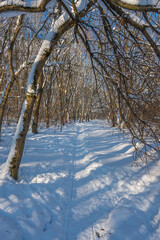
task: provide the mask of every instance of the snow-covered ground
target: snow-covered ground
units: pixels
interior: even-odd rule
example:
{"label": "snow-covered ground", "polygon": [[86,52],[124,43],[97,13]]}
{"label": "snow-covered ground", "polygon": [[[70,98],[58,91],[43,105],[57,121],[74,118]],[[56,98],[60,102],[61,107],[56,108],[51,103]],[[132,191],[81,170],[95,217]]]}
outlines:
{"label": "snow-covered ground", "polygon": [[[135,166],[131,167],[133,149],[129,135],[122,135],[116,128],[112,129],[103,121],[92,121],[88,123],[78,123],[64,127],[63,132],[52,128],[40,130],[38,135],[28,134],[23,159],[20,169],[18,183],[12,179],[0,178],[0,240],[94,240],[98,239],[113,240],[160,240],[160,165],[150,164],[149,173],[145,167]],[[3,129],[2,141],[0,143],[0,169],[7,158],[13,135],[13,127],[8,127]]]}

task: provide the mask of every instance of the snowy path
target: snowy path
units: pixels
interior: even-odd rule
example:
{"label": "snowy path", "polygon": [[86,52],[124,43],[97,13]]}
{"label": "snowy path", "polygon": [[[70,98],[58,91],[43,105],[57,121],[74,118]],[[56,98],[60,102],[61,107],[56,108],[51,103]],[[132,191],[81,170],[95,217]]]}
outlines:
{"label": "snowy path", "polygon": [[[64,240],[94,240],[98,239],[113,240],[160,240],[160,167],[154,165],[150,167],[150,174],[148,174],[145,168],[137,167],[131,167],[133,148],[129,136],[120,134],[116,128],[112,129],[103,121],[93,121],[88,123],[78,123],[64,128],[62,133],[58,130],[55,132],[53,128],[47,129],[41,129],[39,135],[34,135],[29,133],[26,144],[23,159],[20,170],[19,180],[16,184],[12,179],[0,179],[0,240]],[[11,141],[12,129],[5,130],[8,135],[3,136],[4,141],[0,142],[0,166],[5,161]]]}

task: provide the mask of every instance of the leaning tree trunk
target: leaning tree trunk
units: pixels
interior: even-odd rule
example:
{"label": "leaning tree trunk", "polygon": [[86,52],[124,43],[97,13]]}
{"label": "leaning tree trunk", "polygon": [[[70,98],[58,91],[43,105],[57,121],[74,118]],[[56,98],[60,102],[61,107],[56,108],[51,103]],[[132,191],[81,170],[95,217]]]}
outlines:
{"label": "leaning tree trunk", "polygon": [[17,180],[19,167],[23,153],[24,146],[27,133],[31,119],[31,117],[35,100],[36,90],[37,84],[37,80],[44,65],[52,50],[61,36],[63,35],[63,33],[73,26],[73,20],[69,19],[65,21],[64,15],[62,19],[60,16],[60,22],[56,22],[52,24],[50,32],[47,35],[41,47],[30,72],[27,85],[26,98],[23,104],[23,108],[20,117],[17,127],[16,131],[11,148],[7,161],[3,170],[3,174],[7,174],[9,170],[11,176],[16,180]]}
{"label": "leaning tree trunk", "polygon": [[34,108],[33,113],[33,118],[32,129],[32,133],[33,133],[37,134],[38,132],[38,125],[39,111],[41,99],[43,91],[43,71],[41,71],[38,81],[39,89],[38,87],[37,95]]}
{"label": "leaning tree trunk", "polygon": [[[75,18],[69,18],[68,14],[65,11],[56,22],[54,19],[52,24],[51,29],[47,35],[45,40],[44,40],[40,49],[30,72],[27,85],[26,98],[24,102],[23,107],[17,127],[16,131],[11,148],[6,164],[3,170],[3,175],[7,174],[9,170],[12,177],[17,181],[18,175],[18,171],[22,156],[26,137],[29,126],[34,105],[38,78],[41,71],[45,63],[51,52],[55,47],[57,42],[64,33],[71,28],[74,24]],[[91,7],[94,3],[90,2],[86,9],[82,8],[79,17],[83,17],[87,11],[87,9]]]}

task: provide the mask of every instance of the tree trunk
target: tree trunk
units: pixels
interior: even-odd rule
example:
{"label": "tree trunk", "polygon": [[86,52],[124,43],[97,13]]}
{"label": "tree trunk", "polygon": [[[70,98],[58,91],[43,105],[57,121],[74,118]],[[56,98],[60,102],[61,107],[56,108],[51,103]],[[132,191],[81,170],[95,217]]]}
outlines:
{"label": "tree trunk", "polygon": [[3,96],[1,97],[0,106],[0,140],[1,138],[1,131],[3,119],[5,108],[9,93],[10,93],[11,88],[13,84],[13,81],[9,81],[11,82],[8,82],[5,89],[3,93]]}
{"label": "tree trunk", "polygon": [[50,124],[49,111],[49,106],[50,105],[46,104],[45,109],[45,114],[46,124],[46,128],[49,128]]}
{"label": "tree trunk", "polygon": [[34,108],[33,113],[33,118],[32,129],[32,133],[33,133],[37,134],[38,132],[38,124],[39,112],[41,99],[43,91],[43,87],[42,89],[43,83],[43,70],[40,74],[38,81],[39,88],[38,89],[37,95]]}
{"label": "tree trunk", "polygon": [[[45,40],[44,40],[36,58],[32,67],[31,71],[29,75],[27,86],[26,100],[24,101],[23,108],[17,127],[16,131],[11,148],[6,164],[3,170],[4,170],[3,174],[7,174],[9,169],[11,174],[14,179],[18,179],[18,171],[22,156],[26,137],[30,122],[34,104],[35,100],[36,91],[37,85],[37,80],[47,59],[52,51],[56,45],[61,36],[74,25],[74,19],[69,17],[69,15],[65,12],[55,21],[52,22],[50,31],[48,33]],[[79,16],[84,16],[87,11],[83,8]],[[89,8],[94,4],[92,3],[86,7]]]}
{"label": "tree trunk", "polygon": [[45,115],[46,123],[46,127],[49,128],[50,124],[50,113],[49,108],[50,110],[51,96],[52,92],[51,87],[52,89],[52,85],[53,71],[50,76],[50,74],[48,74],[49,87],[47,89],[47,100],[45,106]]}
{"label": "tree trunk", "polygon": [[[18,171],[22,156],[25,142],[26,135],[28,130],[32,114],[32,112],[35,100],[35,96],[36,95],[32,94],[26,96],[26,100],[24,102],[22,112],[19,121],[17,129],[14,140],[15,140],[15,143],[12,145],[10,153],[8,158],[11,159],[10,164],[10,170],[9,168],[12,177],[16,180],[17,180],[18,176]],[[12,152],[14,149],[14,155],[13,152]],[[20,125],[23,124],[22,126]]]}
{"label": "tree trunk", "polygon": [[[30,122],[34,104],[37,84],[37,80],[42,69],[49,55],[59,39],[63,34],[65,32],[70,28],[73,26],[73,22],[70,18],[67,22],[65,18],[63,23],[57,27],[56,23],[52,24],[51,31],[47,34],[46,39],[43,43],[41,47],[30,72],[27,85],[27,89],[26,98],[23,105],[23,109],[18,123],[16,131],[11,148],[6,164],[2,173],[7,174],[9,170],[10,172],[11,176],[16,180],[17,180],[19,167],[23,153],[24,146],[26,137]],[[9,165],[9,169],[8,168]]]}

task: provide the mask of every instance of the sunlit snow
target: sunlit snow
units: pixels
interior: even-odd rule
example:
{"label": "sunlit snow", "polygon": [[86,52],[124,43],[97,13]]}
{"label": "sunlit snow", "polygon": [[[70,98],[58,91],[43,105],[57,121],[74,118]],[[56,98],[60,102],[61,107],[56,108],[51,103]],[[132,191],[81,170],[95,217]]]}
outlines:
{"label": "sunlit snow", "polygon": [[[41,128],[36,136],[29,132],[20,169],[18,183],[9,177],[0,177],[0,240],[67,240],[94,240],[98,239],[109,240],[160,240],[160,166],[158,162],[155,164],[151,163],[148,169],[135,165],[131,167],[132,161],[132,154],[134,150],[131,143],[131,139],[128,133],[124,135],[116,128],[112,128],[108,126],[106,121],[97,121],[86,123],[77,123],[65,126],[62,132],[57,128],[51,127],[49,129]],[[5,126],[2,132],[2,140],[0,143],[0,168],[1,170],[7,157],[12,140],[14,126]]]}

